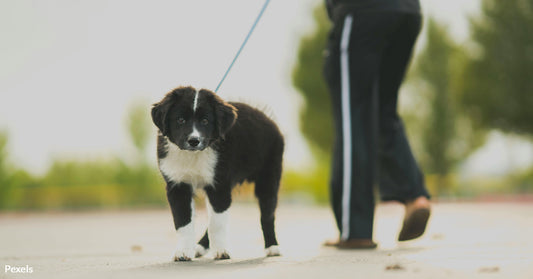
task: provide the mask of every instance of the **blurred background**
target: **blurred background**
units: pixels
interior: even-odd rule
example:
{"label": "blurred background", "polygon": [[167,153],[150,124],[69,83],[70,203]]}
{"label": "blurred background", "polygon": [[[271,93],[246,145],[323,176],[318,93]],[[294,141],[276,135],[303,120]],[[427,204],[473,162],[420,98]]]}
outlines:
{"label": "blurred background", "polygon": [[[117,1],[18,0],[0,2],[0,210],[39,210],[167,206],[163,183],[158,172],[155,156],[155,128],[150,119],[150,107],[175,86],[186,85],[214,89],[246,35],[262,5],[263,0]],[[409,73],[401,93],[401,112],[415,153],[425,174],[428,187],[436,200],[533,200],[533,78],[533,0],[449,0],[421,0],[425,18]],[[281,198],[284,202],[325,204],[328,200],[329,163],[333,132],[329,97],[322,75],[322,55],[329,25],[322,0],[273,0],[232,71],[218,93],[225,99],[249,103],[264,110],[277,121],[287,140]],[[240,202],[253,200],[251,187],[246,185],[236,191]]]}

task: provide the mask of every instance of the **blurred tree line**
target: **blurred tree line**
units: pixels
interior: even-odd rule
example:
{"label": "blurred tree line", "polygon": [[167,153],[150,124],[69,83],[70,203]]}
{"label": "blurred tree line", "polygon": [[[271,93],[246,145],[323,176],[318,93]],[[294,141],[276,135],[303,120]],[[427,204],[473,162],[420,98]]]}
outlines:
{"label": "blurred tree line", "polygon": [[[533,72],[533,0],[483,0],[480,16],[471,20],[470,28],[471,38],[468,42],[458,43],[451,38],[446,26],[430,18],[424,23],[426,44],[415,56],[402,90],[400,111],[408,132],[415,153],[425,173],[428,186],[434,195],[451,195],[459,193],[457,177],[458,168],[472,152],[484,144],[487,132],[494,129],[531,138],[533,134],[533,109],[533,80],[530,76]],[[312,177],[302,175],[299,179],[315,181],[303,187],[318,188],[327,188],[328,183],[330,155],[333,141],[333,125],[328,91],[322,75],[323,54],[330,24],[324,8],[321,4],[314,10],[315,30],[301,39],[296,64],[293,70],[293,84],[303,96],[305,104],[300,114],[301,129],[316,157],[316,171],[310,172]],[[533,171],[529,170],[518,174],[511,174],[508,189],[514,187],[523,190],[533,190]]]}
{"label": "blurred tree line", "polygon": [[[426,44],[415,56],[401,94],[400,111],[408,132],[411,144],[426,175],[427,184],[433,195],[450,195],[467,194],[457,174],[462,162],[474,151],[484,143],[487,132],[494,129],[531,139],[533,132],[533,109],[533,80],[530,76],[533,72],[533,0],[482,0],[481,15],[471,20],[470,28],[471,38],[466,42],[457,43],[450,35],[446,26],[430,18],[424,24]],[[0,132],[0,209],[44,209],[129,206],[134,205],[166,205],[164,184],[155,165],[147,160],[146,153],[152,134],[148,105],[139,103],[130,107],[125,123],[133,146],[133,157],[126,160],[116,156],[110,159],[76,160],[56,159],[44,175],[37,176],[15,166],[9,161],[7,132]],[[316,159],[316,166],[310,170],[285,170],[282,182],[282,197],[291,199],[294,195],[299,200],[306,197],[313,201],[328,202],[328,186],[333,133],[330,99],[322,74],[323,53],[330,25],[323,6],[318,6],[313,15],[316,25],[314,31],[301,39],[296,62],[292,75],[293,83],[305,100],[300,116],[301,129],[309,144]],[[502,192],[533,192],[533,169],[519,171],[498,182]],[[480,190],[485,191],[495,183],[492,178],[483,182]],[[254,197],[249,187],[239,188],[238,193]]]}
{"label": "blurred tree line", "polygon": [[164,193],[164,184],[156,167],[146,159],[146,150],[152,136],[151,122],[149,118],[149,106],[143,103],[137,103],[130,107],[126,120],[126,124],[134,149],[133,160],[125,160],[115,156],[110,159],[72,160],[56,159],[46,173],[41,176],[36,176],[15,167],[9,161],[9,155],[7,151],[8,137],[6,132],[0,133],[0,209],[53,209],[99,207],[118,207],[134,205],[166,205],[166,197]]}

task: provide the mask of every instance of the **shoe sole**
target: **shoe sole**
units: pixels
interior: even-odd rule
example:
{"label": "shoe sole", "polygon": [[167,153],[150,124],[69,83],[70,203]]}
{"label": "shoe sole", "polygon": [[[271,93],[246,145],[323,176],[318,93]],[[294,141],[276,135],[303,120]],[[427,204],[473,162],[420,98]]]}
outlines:
{"label": "shoe sole", "polygon": [[347,250],[367,249],[373,249],[377,248],[377,244],[373,242],[372,243],[364,244],[358,244],[343,242],[325,242],[323,245],[327,247],[333,247],[338,249]]}
{"label": "shoe sole", "polygon": [[399,241],[406,241],[414,239],[420,237],[425,231],[430,214],[430,210],[426,208],[421,208],[423,209],[418,209],[413,212],[404,222],[403,226],[398,238]]}

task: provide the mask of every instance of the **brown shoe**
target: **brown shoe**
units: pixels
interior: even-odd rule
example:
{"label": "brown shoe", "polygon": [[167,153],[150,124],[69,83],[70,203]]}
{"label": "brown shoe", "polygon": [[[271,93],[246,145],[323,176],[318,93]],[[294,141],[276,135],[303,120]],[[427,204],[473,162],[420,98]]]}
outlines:
{"label": "brown shoe", "polygon": [[335,247],[339,249],[375,249],[378,245],[370,239],[350,239],[345,241],[341,240],[326,241],[323,246],[334,247]]}
{"label": "brown shoe", "polygon": [[407,214],[404,220],[402,228],[398,238],[399,241],[406,241],[414,239],[420,237],[425,231],[426,226],[430,215],[430,208],[419,208],[414,210],[409,214]]}

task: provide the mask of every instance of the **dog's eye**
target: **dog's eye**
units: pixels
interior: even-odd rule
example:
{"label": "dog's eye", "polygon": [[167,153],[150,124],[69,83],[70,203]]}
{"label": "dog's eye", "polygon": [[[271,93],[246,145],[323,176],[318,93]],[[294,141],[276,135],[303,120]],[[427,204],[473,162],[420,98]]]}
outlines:
{"label": "dog's eye", "polygon": [[201,120],[201,124],[203,125],[207,125],[209,123],[207,119],[206,120],[205,118]]}
{"label": "dog's eye", "polygon": [[178,124],[180,124],[180,125],[185,123],[186,122],[184,118],[178,118]]}

